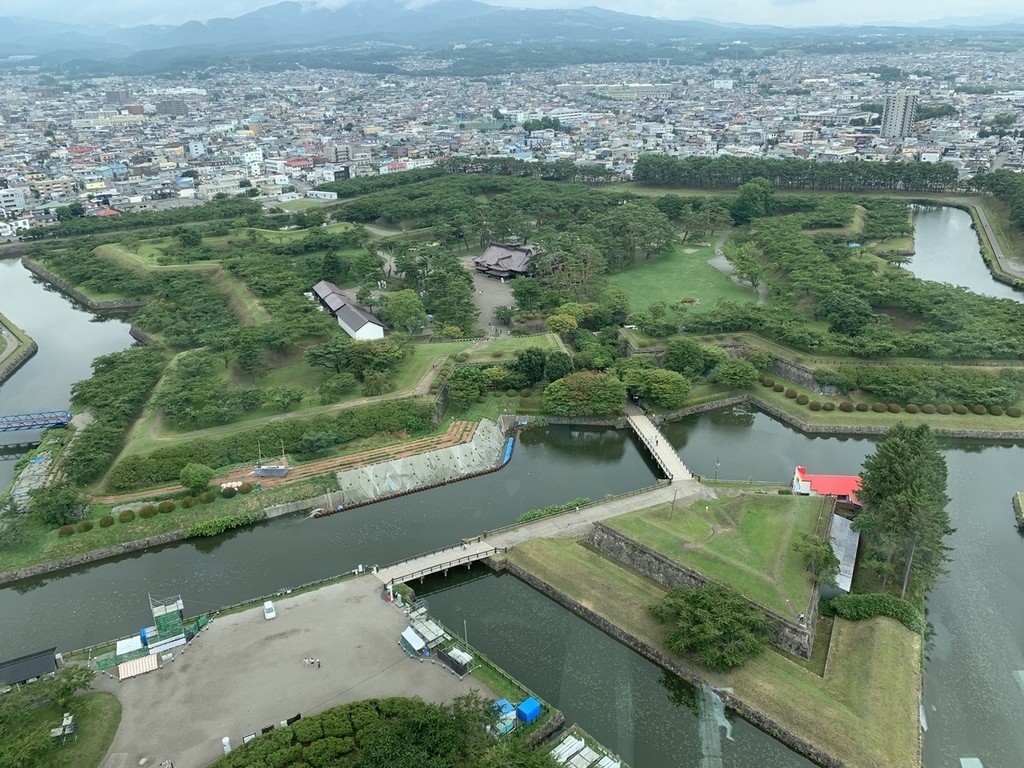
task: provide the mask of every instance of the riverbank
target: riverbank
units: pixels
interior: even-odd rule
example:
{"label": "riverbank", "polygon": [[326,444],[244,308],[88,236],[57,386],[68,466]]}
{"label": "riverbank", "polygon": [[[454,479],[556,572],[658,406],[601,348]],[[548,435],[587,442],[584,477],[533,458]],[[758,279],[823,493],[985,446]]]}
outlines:
{"label": "riverbank", "polygon": [[671,654],[664,644],[665,630],[647,609],[665,593],[662,587],[570,539],[545,539],[519,545],[494,563],[656,664],[695,685],[711,684],[729,708],[799,753],[827,768],[910,768],[920,765],[918,711],[921,676],[921,638],[890,619],[880,618],[854,623],[836,620],[823,676],[815,674],[783,654],[769,651],[726,674],[712,673],[689,659],[681,660]]}
{"label": "riverbank", "polygon": [[94,300],[42,266],[37,262],[27,257],[21,257],[21,263],[27,270],[40,279],[56,288],[62,293],[94,312],[125,312],[145,306],[147,299],[130,299]]}
{"label": "riverbank", "polygon": [[0,312],[0,385],[8,379],[30,359],[38,350],[37,343]]}

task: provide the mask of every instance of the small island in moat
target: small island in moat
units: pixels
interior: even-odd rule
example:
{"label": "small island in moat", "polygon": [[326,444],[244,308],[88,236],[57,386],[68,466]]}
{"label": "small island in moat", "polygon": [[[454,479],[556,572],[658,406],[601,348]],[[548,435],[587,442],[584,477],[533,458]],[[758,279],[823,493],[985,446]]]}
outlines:
{"label": "small island in moat", "polygon": [[[309,508],[346,509],[338,474],[468,443],[481,419],[529,420],[622,422],[626,402],[640,403],[655,422],[742,400],[809,432],[882,434],[901,421],[951,435],[1020,438],[1024,397],[1024,322],[1004,301],[916,278],[906,268],[914,228],[906,200],[852,193],[777,192],[763,175],[771,164],[745,164],[734,196],[704,195],[687,161],[643,155],[632,186],[604,176],[553,180],[524,163],[519,176],[507,176],[508,162],[475,161],[471,175],[460,158],[438,163],[437,171],[373,182],[357,179],[326,186],[347,200],[295,212],[266,210],[248,198],[216,200],[202,207],[91,220],[70,217],[50,231],[56,236],[29,246],[26,263],[39,277],[100,307],[131,308],[136,347],[97,359],[92,376],[72,389],[75,427],[45,432],[38,450],[17,469],[45,454],[51,481],[0,503],[0,568],[6,581],[189,536],[210,536],[263,519],[269,509],[315,498]],[[733,672],[696,676],[734,690],[736,707],[753,719],[762,708],[811,745],[821,717],[843,723],[866,682],[906,692],[920,676],[916,613],[885,600],[832,621],[828,677],[770,650]],[[530,571],[657,650],[667,647],[648,606],[660,590],[643,580],[627,588],[623,570],[574,541],[535,539],[508,552],[507,565]],[[878,550],[860,570],[873,574],[854,591],[903,593],[916,611],[940,567],[941,545],[922,551]],[[829,740],[846,765],[875,765],[917,744],[911,724],[889,748],[872,742],[869,711],[862,734],[851,728]],[[630,592],[640,614],[619,616],[592,601],[616,584],[594,581],[594,593],[574,592],[567,577],[545,571],[559,563],[591,569]],[[690,543],[678,557],[698,557],[698,528],[722,543],[722,522],[692,514],[662,525],[661,535]],[[781,580],[755,596],[731,587],[778,613],[814,568],[795,576],[792,556],[777,553]],[[927,176],[920,201],[960,206],[979,218],[983,208],[948,196],[953,181]],[[290,471],[281,479],[249,477],[258,460],[282,453]],[[495,264],[509,274],[484,273],[473,262],[489,250],[523,256]],[[326,309],[311,291],[326,280],[346,301]],[[717,580],[736,565],[712,558],[692,567]],[[784,697],[755,673],[767,665],[793,688]],[[359,337],[363,325],[390,329],[381,339]],[[979,229],[984,257],[1002,248]],[[735,518],[721,500],[707,504],[707,512]],[[833,696],[837,710],[798,703]],[[913,632],[887,618],[853,619],[879,612],[898,616]],[[916,718],[915,702],[885,699]],[[908,560],[929,565],[924,576],[903,568]],[[866,647],[875,657],[857,666]]]}

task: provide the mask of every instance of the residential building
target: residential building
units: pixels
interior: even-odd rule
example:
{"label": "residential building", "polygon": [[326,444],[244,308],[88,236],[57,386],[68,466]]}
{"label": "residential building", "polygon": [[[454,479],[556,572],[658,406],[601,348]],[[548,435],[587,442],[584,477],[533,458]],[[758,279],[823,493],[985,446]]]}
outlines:
{"label": "residential building", "polygon": [[884,138],[904,138],[912,133],[918,101],[918,93],[910,91],[903,91],[886,95],[884,101],[880,135]]}

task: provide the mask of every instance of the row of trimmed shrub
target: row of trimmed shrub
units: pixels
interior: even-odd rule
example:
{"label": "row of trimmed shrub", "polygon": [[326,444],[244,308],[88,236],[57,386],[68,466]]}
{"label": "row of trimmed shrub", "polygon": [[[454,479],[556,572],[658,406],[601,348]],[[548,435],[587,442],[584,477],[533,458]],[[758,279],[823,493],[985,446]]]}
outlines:
{"label": "row of trimmed shrub", "polygon": [[[903,411],[910,414],[924,413],[948,415],[954,413],[962,415],[971,412],[978,415],[990,415],[999,416],[1004,414],[1013,418],[1020,418],[1024,412],[1018,405],[1005,408],[999,405],[986,406],[978,403],[969,409],[964,405],[941,404],[937,406],[930,404],[919,405],[911,403],[904,406],[897,403],[886,404],[879,402],[872,404],[861,402],[855,404],[849,401],[842,401],[837,405],[840,410],[846,412],[858,411],[863,412],[871,410],[877,413],[889,412],[894,414]],[[808,395],[800,393],[794,388],[787,388],[767,376],[760,379],[762,386],[770,387],[776,392],[784,393],[787,398],[795,400],[798,405],[806,405],[813,411],[832,411],[836,409],[836,404],[830,401],[822,402],[811,400]]]}
{"label": "row of trimmed shrub", "polygon": [[[122,510],[116,518],[120,523],[130,523],[138,517],[144,519],[152,518],[158,513],[169,513],[174,511],[180,503],[182,509],[188,509],[196,506],[197,498],[190,496],[184,496],[177,504],[171,500],[164,500],[155,505],[150,504],[139,508],[138,513],[130,509]],[[82,520],[76,525],[65,525],[58,529],[59,537],[66,537],[78,533],[88,532],[94,528],[94,523],[89,520]],[[229,500],[239,493],[248,495],[253,489],[252,483],[244,483],[237,488],[229,487],[221,489],[221,496]],[[205,491],[199,495],[198,502],[208,504],[216,500],[216,494],[212,491]],[[115,516],[109,514],[104,516],[97,521],[101,528],[108,528],[114,524]]]}
{"label": "row of trimmed shrub", "polygon": [[891,595],[878,593],[850,594],[840,595],[829,600],[823,600],[821,604],[822,613],[837,616],[849,621],[858,621],[879,616],[887,616],[900,622],[909,629],[924,636],[926,628],[926,622],[923,614],[918,608],[908,601]]}

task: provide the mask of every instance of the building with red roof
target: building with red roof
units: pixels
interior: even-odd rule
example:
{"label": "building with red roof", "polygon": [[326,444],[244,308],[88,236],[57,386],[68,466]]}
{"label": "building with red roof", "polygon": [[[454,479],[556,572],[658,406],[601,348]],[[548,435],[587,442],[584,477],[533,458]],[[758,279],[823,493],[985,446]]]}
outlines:
{"label": "building with red roof", "polygon": [[856,494],[860,490],[861,480],[859,476],[819,474],[811,474],[802,466],[796,466],[792,486],[794,494],[814,496],[835,496],[839,502],[847,502],[856,508],[860,508],[860,503]]}

